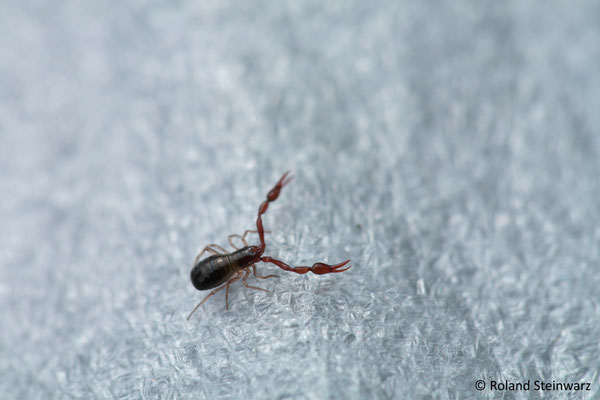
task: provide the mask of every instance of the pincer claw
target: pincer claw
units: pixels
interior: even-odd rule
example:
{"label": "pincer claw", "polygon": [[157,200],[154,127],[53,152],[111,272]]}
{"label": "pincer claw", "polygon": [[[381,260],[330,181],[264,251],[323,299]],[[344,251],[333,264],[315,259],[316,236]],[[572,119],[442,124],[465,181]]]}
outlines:
{"label": "pincer claw", "polygon": [[277,185],[278,186],[282,187],[288,184],[293,178],[293,176],[289,176],[290,172],[291,171],[286,171],[282,177],[280,179]]}
{"label": "pincer claw", "polygon": [[310,270],[315,274],[321,274],[334,273],[343,272],[349,269],[352,266],[342,269],[340,269],[350,262],[350,259],[343,262],[335,265],[330,265],[322,263],[316,263],[312,266]]}

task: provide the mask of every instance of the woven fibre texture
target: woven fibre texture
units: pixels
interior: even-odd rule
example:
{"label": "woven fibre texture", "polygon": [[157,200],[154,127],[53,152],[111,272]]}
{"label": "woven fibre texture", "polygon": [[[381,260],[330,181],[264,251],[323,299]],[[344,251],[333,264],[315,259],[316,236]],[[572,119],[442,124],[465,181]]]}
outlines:
{"label": "woven fibre texture", "polygon": [[[600,398],[600,135],[600,9],[597,3],[536,2],[280,1],[4,1],[0,1],[0,359],[0,397],[6,399],[587,399]],[[254,228],[258,205],[286,169],[296,176],[264,214],[267,254],[297,266],[351,259],[351,270],[337,275],[298,275],[261,262],[259,273],[281,275],[265,281],[250,276],[248,283],[268,289],[267,293],[232,284],[227,311],[223,292],[212,297],[188,322],[185,317],[206,293],[196,291],[188,278],[196,254],[210,242],[229,248],[227,235]],[[499,391],[488,388],[491,381],[591,382],[590,391]],[[489,385],[481,392],[473,386],[479,378]]]}

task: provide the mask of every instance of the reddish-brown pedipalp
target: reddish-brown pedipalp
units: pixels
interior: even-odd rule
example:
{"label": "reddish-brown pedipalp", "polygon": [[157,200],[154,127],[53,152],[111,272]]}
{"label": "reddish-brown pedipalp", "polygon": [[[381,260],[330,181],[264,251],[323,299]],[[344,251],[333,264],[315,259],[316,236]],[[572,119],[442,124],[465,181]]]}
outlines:
{"label": "reddish-brown pedipalp", "polygon": [[[262,219],[262,215],[267,211],[269,204],[277,199],[282,188],[290,182],[292,178],[287,171],[279,180],[259,207],[256,223],[257,230],[246,230],[243,235],[232,235],[228,237],[229,244],[237,250],[230,254],[220,246],[213,244],[206,246],[198,255],[190,275],[194,287],[199,290],[207,290],[219,287],[208,294],[192,311],[187,318],[188,320],[197,309],[213,295],[226,287],[226,305],[228,309],[228,299],[229,285],[241,279],[245,287],[268,292],[268,290],[250,285],[246,282],[251,268],[255,276],[260,279],[266,279],[279,276],[275,275],[262,276],[256,273],[256,263],[261,262],[271,263],[286,271],[304,274],[311,272],[316,274],[339,273],[347,270],[351,267],[342,268],[351,261],[349,260],[333,265],[329,265],[321,262],[315,263],[312,267],[304,266],[293,267],[282,261],[263,255],[266,248],[265,235]],[[258,246],[247,245],[246,237],[248,233],[258,233],[260,242]],[[239,250],[233,243],[232,237],[240,237],[245,246]],[[206,252],[213,253],[210,257],[200,260],[201,256]]]}

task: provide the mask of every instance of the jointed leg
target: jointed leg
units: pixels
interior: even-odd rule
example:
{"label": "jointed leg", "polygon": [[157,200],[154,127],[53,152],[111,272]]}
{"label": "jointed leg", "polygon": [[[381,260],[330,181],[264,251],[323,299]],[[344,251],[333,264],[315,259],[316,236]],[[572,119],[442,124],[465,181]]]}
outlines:
{"label": "jointed leg", "polygon": [[272,263],[283,269],[287,271],[294,272],[300,274],[305,274],[309,272],[316,274],[339,273],[347,270],[351,267],[349,266],[343,269],[339,269],[347,264],[350,260],[334,265],[330,265],[322,263],[315,263],[312,267],[304,266],[293,267],[279,260],[275,259],[271,257],[261,257],[261,261],[266,262]]}
{"label": "jointed leg", "polygon": [[258,274],[257,274],[256,270],[256,266],[254,263],[252,266],[254,276],[255,276],[260,279],[266,279],[274,277],[278,277],[279,279],[279,275],[272,275],[262,276]]}
{"label": "jointed leg", "polygon": [[226,284],[210,292],[192,311],[187,318],[187,320],[189,320],[193,313],[201,306],[212,296],[217,293],[221,290],[227,286],[227,284]]}
{"label": "jointed leg", "polygon": [[[209,253],[214,254],[227,254],[228,252],[222,247],[216,244],[209,244],[198,254],[196,258],[194,263],[197,263],[204,253],[208,251]],[[218,251],[213,248],[216,248],[221,251],[221,253]]]}
{"label": "jointed leg", "polygon": [[[256,230],[247,230],[243,233],[242,240],[247,247],[248,244],[245,239],[248,233],[258,233],[258,231]],[[262,232],[267,233],[271,233],[271,231],[269,230],[265,230]]]}
{"label": "jointed leg", "polygon": [[262,291],[269,292],[267,289],[257,287],[249,285],[248,286],[247,279],[248,278],[250,273],[249,269],[246,269],[245,272],[246,272],[244,277],[243,279],[243,283],[245,287]]}
{"label": "jointed leg", "polygon": [[228,300],[229,286],[230,284],[235,282],[241,278],[241,271],[240,271],[232,278],[226,283],[226,309],[228,309]]}
{"label": "jointed leg", "polygon": [[[238,247],[233,243],[232,238],[235,237],[242,237],[236,234],[233,234],[228,236],[228,241],[231,246],[232,247],[237,250],[239,250],[239,247]],[[244,240],[244,243],[247,247],[247,244]]]}
{"label": "jointed leg", "polygon": [[[228,238],[229,243],[233,248],[238,249],[240,249],[238,247],[234,245],[232,239],[235,237],[240,238],[244,245],[247,246],[249,245],[246,239],[247,234],[250,233],[258,233],[258,231],[256,230],[246,230],[243,234],[242,236],[235,234],[229,235]],[[269,233],[272,231],[266,230],[264,230],[265,233]]]}

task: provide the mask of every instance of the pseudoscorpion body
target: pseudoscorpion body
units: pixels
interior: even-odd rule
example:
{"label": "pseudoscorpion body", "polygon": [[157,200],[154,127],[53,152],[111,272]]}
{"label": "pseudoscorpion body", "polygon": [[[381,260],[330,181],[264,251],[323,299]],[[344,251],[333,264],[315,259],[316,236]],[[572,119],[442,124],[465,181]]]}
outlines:
{"label": "pseudoscorpion body", "polygon": [[[251,286],[247,283],[251,268],[256,278],[265,279],[279,276],[275,275],[262,276],[256,273],[256,263],[261,262],[272,263],[284,270],[302,274],[310,272],[317,274],[337,273],[348,270],[350,266],[343,268],[350,260],[338,264],[332,265],[321,263],[315,263],[312,267],[304,266],[293,267],[279,260],[263,255],[266,248],[264,236],[265,232],[261,216],[267,211],[269,204],[277,199],[281,190],[291,179],[286,172],[268,194],[266,199],[259,207],[256,223],[257,230],[246,230],[243,235],[231,235],[227,238],[231,246],[238,249],[230,254],[220,246],[213,244],[206,246],[197,256],[191,274],[191,281],[196,289],[203,290],[218,288],[212,291],[194,308],[187,318],[188,320],[197,309],[213,295],[226,287],[226,305],[228,309],[228,294],[230,284],[242,279],[244,287],[269,292],[265,289]],[[258,233],[260,241],[258,246],[247,245],[246,237],[248,233]],[[239,250],[233,243],[232,237],[240,237],[245,246]],[[214,255],[204,259],[200,259],[206,251]]]}

